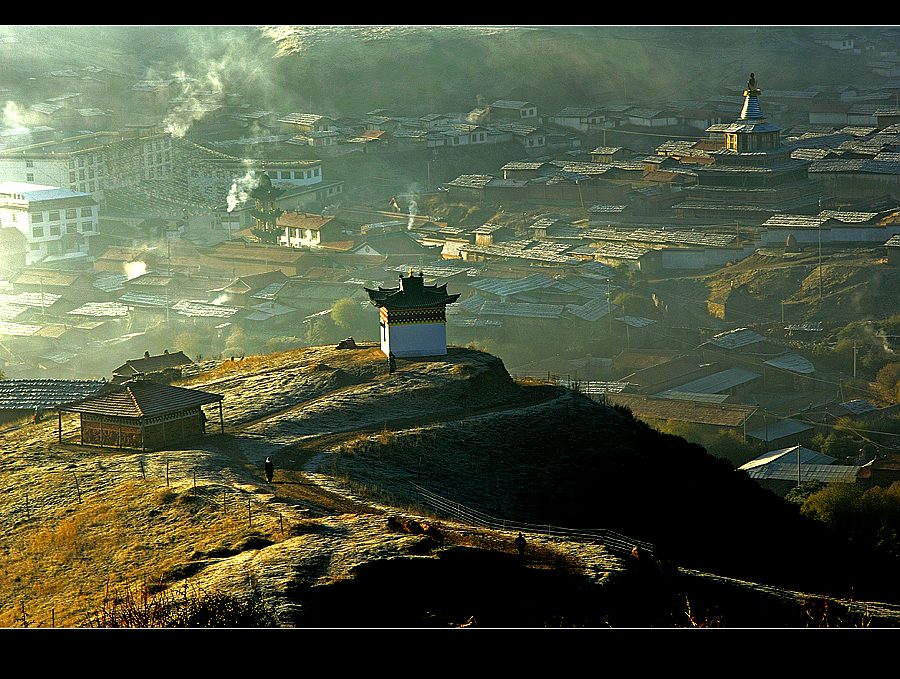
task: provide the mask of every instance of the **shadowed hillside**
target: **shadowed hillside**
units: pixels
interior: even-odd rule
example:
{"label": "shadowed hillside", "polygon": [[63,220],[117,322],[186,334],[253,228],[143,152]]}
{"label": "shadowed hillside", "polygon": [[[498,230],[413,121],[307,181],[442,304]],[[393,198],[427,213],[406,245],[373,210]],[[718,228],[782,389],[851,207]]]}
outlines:
{"label": "shadowed hillside", "polygon": [[[695,445],[657,432],[629,415],[558,387],[514,383],[497,357],[469,349],[451,348],[445,357],[400,360],[392,375],[377,346],[346,350],[314,347],[226,362],[184,383],[224,395],[226,430],[163,452],[92,448],[56,440],[56,422],[18,423],[0,433],[4,565],[0,573],[0,625],[17,626],[279,625],[284,626],[589,626],[811,625],[895,624],[895,606],[853,602],[898,600],[892,582],[871,555],[852,551],[787,503]],[[426,505],[414,491],[414,483],[468,507],[505,520],[572,528],[606,528],[653,544],[655,559],[637,558],[604,538],[578,538],[527,528],[527,547],[517,555],[511,530],[474,526]],[[274,483],[265,483],[261,463],[268,455],[276,462]],[[803,591],[832,597],[830,619],[822,599]],[[519,596],[523,586],[534,592],[526,601]]]}

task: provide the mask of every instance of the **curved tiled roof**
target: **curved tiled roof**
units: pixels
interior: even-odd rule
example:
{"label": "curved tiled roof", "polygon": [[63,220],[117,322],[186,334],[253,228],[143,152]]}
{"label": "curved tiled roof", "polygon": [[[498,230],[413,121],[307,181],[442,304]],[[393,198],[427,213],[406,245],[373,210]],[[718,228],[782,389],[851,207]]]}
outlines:
{"label": "curved tiled roof", "polygon": [[390,308],[407,308],[430,307],[449,304],[457,301],[459,294],[449,295],[446,290],[446,283],[440,286],[434,285],[428,286],[424,285],[424,277],[411,274],[407,277],[400,276],[400,286],[393,288],[381,288],[375,290],[364,288],[368,294],[371,302],[376,306]]}

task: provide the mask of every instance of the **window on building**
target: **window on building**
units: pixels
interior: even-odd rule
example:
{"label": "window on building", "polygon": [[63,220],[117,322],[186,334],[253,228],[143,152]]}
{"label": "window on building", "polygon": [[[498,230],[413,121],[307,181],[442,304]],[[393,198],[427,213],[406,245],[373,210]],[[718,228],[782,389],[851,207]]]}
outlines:
{"label": "window on building", "polygon": [[90,178],[94,178],[95,174],[94,170],[92,167],[88,172],[88,177]]}
{"label": "window on building", "polygon": [[314,172],[313,170],[313,175],[317,177],[320,176],[320,168],[315,168]]}
{"label": "window on building", "polygon": [[32,173],[27,173],[26,176],[26,181],[29,182],[34,182],[34,174]]}
{"label": "window on building", "polygon": [[71,182],[75,182],[76,180],[76,173],[73,171],[72,170],[69,174],[69,181]]}
{"label": "window on building", "polygon": [[80,167],[84,167],[85,163],[84,157],[79,157],[78,160],[78,166]]}
{"label": "window on building", "polygon": [[454,145],[458,145],[459,143],[459,139],[458,137],[454,137],[453,139],[453,143]]}
{"label": "window on building", "polygon": [[44,228],[42,227],[32,227],[32,237],[35,238],[40,238],[44,237]]}
{"label": "window on building", "polygon": [[70,169],[74,169],[75,167],[75,161],[74,159],[70,159],[69,162],[69,167]]}
{"label": "window on building", "polygon": [[85,176],[85,170],[81,169],[83,170],[79,170],[79,180],[84,181],[86,177]]}
{"label": "window on building", "polygon": [[66,226],[66,233],[69,234],[77,234],[77,224],[75,223],[67,223]]}
{"label": "window on building", "polygon": [[65,213],[66,220],[67,219],[75,219],[76,217],[76,210],[74,209],[67,209]]}
{"label": "window on building", "polygon": [[81,217],[91,217],[93,214],[92,207],[85,207],[81,208]]}
{"label": "window on building", "polygon": [[91,232],[94,230],[93,223],[89,221],[84,221],[86,222],[82,222],[81,227],[82,232]]}
{"label": "window on building", "polygon": [[30,221],[33,223],[39,222],[43,222],[43,212],[31,212],[30,215]]}
{"label": "window on building", "polygon": [[530,147],[534,146],[534,140],[532,139],[528,139],[528,146]]}
{"label": "window on building", "polygon": [[49,226],[49,236],[53,237],[54,236],[60,236],[61,234],[61,230],[59,225]]}
{"label": "window on building", "polygon": [[91,181],[90,183],[89,181],[89,190],[90,192],[94,192],[96,190],[95,187],[95,182]]}
{"label": "window on building", "polygon": [[86,190],[86,186],[84,182],[80,182],[79,185],[79,189],[81,192],[85,192]]}
{"label": "window on building", "polygon": [[291,171],[281,171],[280,174],[281,179],[291,179]]}
{"label": "window on building", "polygon": [[51,221],[59,221],[60,219],[60,215],[59,211],[50,211],[48,217],[50,222]]}
{"label": "window on building", "polygon": [[33,168],[33,161],[31,160],[26,160],[25,162],[26,168]]}
{"label": "window on building", "polygon": [[92,156],[88,156],[87,163],[88,161],[88,165],[93,165],[94,163],[94,157]]}

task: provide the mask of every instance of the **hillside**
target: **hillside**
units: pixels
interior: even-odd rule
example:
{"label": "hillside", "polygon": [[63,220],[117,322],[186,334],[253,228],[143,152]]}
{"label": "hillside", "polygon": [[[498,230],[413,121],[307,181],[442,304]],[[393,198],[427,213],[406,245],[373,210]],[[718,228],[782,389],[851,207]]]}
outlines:
{"label": "hillside", "polygon": [[[98,625],[95,614],[128,604],[131,590],[185,605],[193,598],[216,595],[223,606],[248,597],[258,608],[241,626],[620,626],[896,624],[900,606],[861,603],[865,600],[899,601],[873,561],[866,563],[866,581],[859,577],[866,554],[851,558],[817,525],[799,518],[797,510],[682,439],[661,435],[624,413],[558,387],[514,383],[496,356],[454,347],[446,357],[401,361],[391,376],[378,347],[349,350],[315,347],[225,362],[182,383],[224,395],[225,433],[210,412],[210,434],[187,449],[151,452],[89,448],[73,444],[77,418],[63,417],[64,443],[57,442],[57,422],[21,423],[0,431],[3,566],[0,572],[0,626]],[[631,556],[613,541],[567,537],[562,528],[609,529],[652,543],[661,566]],[[478,527],[456,517],[476,511],[509,522],[506,529]],[[431,506],[412,484],[455,502],[456,508]],[[515,553],[515,530],[530,523],[524,556]],[[261,463],[269,455],[276,464],[274,484],[265,484]],[[805,590],[831,597],[830,619],[821,599]]]}

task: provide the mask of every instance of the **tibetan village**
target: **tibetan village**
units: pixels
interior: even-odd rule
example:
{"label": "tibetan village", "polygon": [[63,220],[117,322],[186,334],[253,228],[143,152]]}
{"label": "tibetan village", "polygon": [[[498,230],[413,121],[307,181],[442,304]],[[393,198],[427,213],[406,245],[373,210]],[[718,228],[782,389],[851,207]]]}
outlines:
{"label": "tibetan village", "polygon": [[3,513],[0,627],[757,627],[900,626],[900,401],[900,30],[894,27],[680,26],[9,26],[0,26],[0,473]]}

